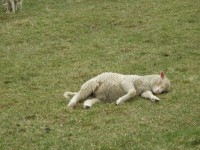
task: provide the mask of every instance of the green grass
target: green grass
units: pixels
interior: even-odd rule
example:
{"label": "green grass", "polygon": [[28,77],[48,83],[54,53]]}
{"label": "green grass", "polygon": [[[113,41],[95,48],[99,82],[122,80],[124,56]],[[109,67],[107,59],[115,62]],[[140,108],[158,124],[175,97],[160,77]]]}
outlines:
{"label": "green grass", "polygon": [[[1,5],[0,14],[0,93],[0,149],[86,149],[128,149],[150,149],[154,150],[167,149],[200,149],[200,105],[199,96],[200,84],[200,15],[200,0],[168,0],[164,1],[160,0],[52,0],[41,1],[24,0],[24,10],[15,14],[5,14]],[[171,92],[159,96],[161,102],[156,104],[138,97],[118,107],[113,104],[98,104],[89,110],[84,110],[81,103],[72,112],[66,109],[67,102],[63,96],[64,91],[78,91],[80,87],[85,81],[104,71],[109,71],[127,74],[136,74],[141,75],[158,73],[164,71],[173,84]]]}

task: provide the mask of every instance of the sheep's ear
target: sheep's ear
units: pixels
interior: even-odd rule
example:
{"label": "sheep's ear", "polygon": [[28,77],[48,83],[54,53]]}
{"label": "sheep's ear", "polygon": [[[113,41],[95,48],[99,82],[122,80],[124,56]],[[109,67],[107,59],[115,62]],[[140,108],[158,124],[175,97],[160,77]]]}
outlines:
{"label": "sheep's ear", "polygon": [[165,76],[163,72],[161,72],[160,75],[161,78],[163,79]]}

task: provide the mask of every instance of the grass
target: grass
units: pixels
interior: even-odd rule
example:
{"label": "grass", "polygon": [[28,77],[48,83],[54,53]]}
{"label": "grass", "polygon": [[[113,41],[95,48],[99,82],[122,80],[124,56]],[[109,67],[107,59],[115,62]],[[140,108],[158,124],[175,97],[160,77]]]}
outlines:
{"label": "grass", "polygon": [[[6,14],[0,9],[0,83],[0,149],[114,149],[196,149],[200,148],[200,110],[199,91],[200,79],[199,75],[200,57],[200,19],[199,0],[168,0],[164,1],[158,0],[84,0],[53,0],[39,1],[25,0],[23,11],[15,14]],[[89,110],[84,110],[81,103],[72,112],[66,109],[67,102],[62,95],[66,91],[78,91],[80,87],[85,81],[104,71],[118,72],[125,74],[137,74],[141,75],[158,73],[164,71],[173,84],[171,92],[159,96],[161,102],[156,104],[138,97],[118,107],[113,104],[98,104]]]}

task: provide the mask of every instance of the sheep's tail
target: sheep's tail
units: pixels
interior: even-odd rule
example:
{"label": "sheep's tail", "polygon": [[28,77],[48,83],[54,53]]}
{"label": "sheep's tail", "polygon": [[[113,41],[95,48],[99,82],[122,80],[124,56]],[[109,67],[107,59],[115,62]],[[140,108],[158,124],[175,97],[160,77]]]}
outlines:
{"label": "sheep's tail", "polygon": [[78,93],[76,92],[65,92],[63,96],[66,98],[71,98],[76,94]]}

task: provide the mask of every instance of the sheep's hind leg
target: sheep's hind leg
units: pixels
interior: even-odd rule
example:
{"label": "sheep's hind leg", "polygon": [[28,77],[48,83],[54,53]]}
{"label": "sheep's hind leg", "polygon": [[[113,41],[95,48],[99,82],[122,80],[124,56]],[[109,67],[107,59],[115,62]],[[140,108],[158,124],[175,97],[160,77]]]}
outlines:
{"label": "sheep's hind leg", "polygon": [[[91,92],[89,91],[87,94],[87,90],[81,89],[83,90],[81,90],[73,96],[68,105],[67,106],[67,107],[72,109],[79,101],[87,99],[90,95]],[[72,95],[75,93],[71,93]]]}
{"label": "sheep's hind leg", "polygon": [[87,99],[84,103],[83,107],[86,109],[88,109],[92,107],[92,105],[93,105],[98,102],[100,102],[100,100],[96,98],[91,98],[93,99]]}
{"label": "sheep's hind leg", "polygon": [[67,107],[72,109],[77,103],[78,101],[78,93],[75,95],[74,95],[68,104]]}
{"label": "sheep's hind leg", "polygon": [[76,93],[70,101],[68,105],[68,108],[73,108],[79,101],[88,99],[97,88],[99,87],[100,83],[93,79],[92,79],[88,81],[82,85],[80,90],[77,94]]}

